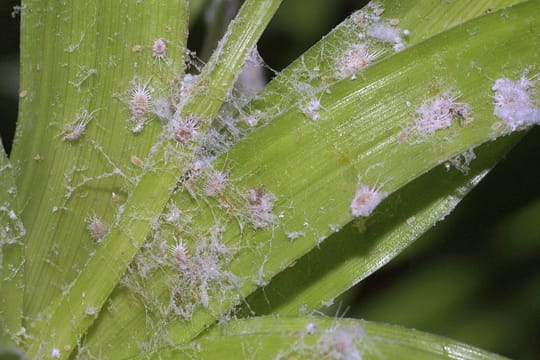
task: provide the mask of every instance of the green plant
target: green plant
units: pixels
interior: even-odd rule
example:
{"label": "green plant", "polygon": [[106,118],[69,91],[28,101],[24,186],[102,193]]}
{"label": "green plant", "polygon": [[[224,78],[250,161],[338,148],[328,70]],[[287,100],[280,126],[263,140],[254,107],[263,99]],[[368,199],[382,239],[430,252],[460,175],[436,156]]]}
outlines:
{"label": "green plant", "polygon": [[[291,356],[345,358],[377,356],[482,358],[496,356],[458,343],[412,331],[358,321],[321,319],[305,315],[329,302],[387,262],[450,212],[520,137],[513,133],[540,121],[534,91],[538,54],[540,6],[534,1],[422,1],[375,2],[351,16],[257,93],[250,78],[260,65],[254,47],[281,0],[247,0],[199,75],[186,74],[186,64],[195,69],[199,63],[187,49],[188,15],[188,1],[96,2],[26,1],[22,16],[22,71],[20,113],[13,153],[2,158],[2,319],[4,340],[24,349],[33,358],[216,357],[223,352],[261,351],[260,357]],[[447,160],[469,173],[448,174],[430,170]],[[215,323],[260,314],[288,316],[231,321],[220,327]],[[505,104],[506,92],[522,94],[520,101]],[[411,206],[397,208],[397,197],[411,198]],[[359,252],[356,258],[345,257],[348,252]],[[476,147],[476,161],[468,164]],[[357,244],[371,244],[367,251]]]}

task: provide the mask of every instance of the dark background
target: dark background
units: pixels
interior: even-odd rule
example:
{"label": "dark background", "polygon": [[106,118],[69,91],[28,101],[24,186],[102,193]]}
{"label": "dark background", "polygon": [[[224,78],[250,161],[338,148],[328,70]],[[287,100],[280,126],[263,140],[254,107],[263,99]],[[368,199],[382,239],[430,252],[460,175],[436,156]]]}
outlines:
{"label": "dark background", "polygon": [[[457,208],[454,212],[388,265],[367,279],[343,297],[341,309],[351,306],[345,315],[396,324],[450,337],[509,357],[523,359],[540,359],[540,348],[537,344],[540,334],[540,128],[533,129]],[[271,68],[280,70],[313,44],[354,10],[361,7],[363,1],[341,0],[287,0],[282,6],[258,45],[260,53]],[[5,148],[9,151],[17,114],[18,72],[19,16],[12,18],[11,13],[17,1],[3,1],[0,5],[0,112],[1,116],[0,131]],[[193,22],[189,48],[200,51],[204,36],[204,21]]]}

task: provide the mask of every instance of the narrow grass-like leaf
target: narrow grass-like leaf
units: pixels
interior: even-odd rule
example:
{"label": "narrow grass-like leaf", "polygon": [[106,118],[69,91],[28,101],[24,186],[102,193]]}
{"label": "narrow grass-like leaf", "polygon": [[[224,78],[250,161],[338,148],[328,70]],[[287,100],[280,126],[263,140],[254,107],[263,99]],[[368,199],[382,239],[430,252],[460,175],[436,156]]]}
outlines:
{"label": "narrow grass-like leaf", "polygon": [[[133,157],[145,159],[161,128],[155,115],[148,113],[149,122],[141,133],[135,135],[131,130],[134,125],[130,109],[131,93],[139,87],[146,87],[152,98],[168,98],[170,84],[162,78],[179,76],[182,72],[187,26],[180,20],[186,12],[183,1],[174,1],[168,4],[158,1],[147,1],[143,3],[116,3],[96,1],[63,4],[29,0],[22,15],[22,70],[21,87],[27,94],[21,101],[17,132],[12,155],[12,162],[17,170],[20,201],[25,205],[22,216],[29,230],[27,245],[25,315],[31,320],[68,287],[96,247],[96,241],[89,236],[87,219],[94,214],[108,226],[112,225],[117,212],[127,197],[127,192],[143,171],[129,159]],[[152,43],[161,36],[168,42],[168,52],[164,62],[152,57]],[[88,122],[78,138],[65,139],[81,121]]]}
{"label": "narrow grass-like leaf", "polygon": [[[187,5],[186,1],[130,3],[94,1],[66,4],[37,1],[27,1],[22,17],[22,72],[21,87],[27,94],[21,101],[16,141],[13,150],[12,159],[19,172],[20,201],[25,205],[22,218],[29,223],[27,240],[24,308],[28,329],[37,326],[34,321],[54,297],[62,297],[101,239],[92,239],[88,230],[88,219],[95,215],[110,229],[119,209],[124,207],[129,192],[142,173],[143,161],[156,141],[161,127],[152,100],[163,99],[166,104],[175,81],[182,73],[187,33]],[[143,106],[148,122],[139,134],[131,130],[137,125],[132,112],[132,94],[144,87],[152,101]],[[159,38],[163,38],[169,49],[162,60],[153,56],[153,44]],[[64,308],[67,321],[59,326],[69,333],[74,318],[82,316],[91,320],[92,316],[70,313],[75,308]],[[90,290],[106,285],[98,282],[108,275],[101,269],[85,286]],[[92,302],[86,303],[79,298],[78,303],[89,310],[94,306]],[[68,342],[61,347],[63,356],[68,355],[70,346]],[[48,356],[53,349],[49,348],[34,356]]]}
{"label": "narrow grass-like leaf", "polygon": [[22,326],[22,312],[24,281],[24,238],[26,231],[20,217],[20,210],[17,198],[17,189],[15,185],[15,178],[12,165],[2,148],[0,154],[0,295],[0,343],[19,343],[18,336]]}
{"label": "narrow grass-like leaf", "polygon": [[[62,297],[52,303],[45,312],[44,316],[33,325],[34,332],[44,334],[30,343],[29,352],[33,355],[50,353],[63,344],[62,357],[69,355],[75,344],[91,323],[112,291],[158,217],[176,185],[177,177],[182,174],[190,150],[184,152],[185,157],[175,158],[175,150],[168,144],[170,137],[166,133],[154,147],[146,170],[120,210],[118,218],[109,233],[104,237],[84,268]],[[218,110],[223,98],[231,87],[235,76],[242,64],[245,57],[259,37],[280,2],[275,0],[269,1],[249,1],[245,3],[221,45],[221,50],[212,58],[199,78],[200,82],[198,89],[204,88],[214,97],[210,100],[200,94],[193,94],[190,100],[182,109],[182,114],[188,113],[200,116],[203,120],[200,125],[201,134],[205,130]],[[186,29],[187,12],[185,8],[178,16]],[[108,274],[99,274],[102,268],[110,269]],[[45,326],[48,330],[48,335],[43,330]],[[117,174],[119,170],[115,169],[112,174]]]}
{"label": "narrow grass-like leaf", "polygon": [[[283,218],[272,234],[254,233],[245,228],[240,235],[236,227],[225,233],[226,239],[237,239],[241,235],[247,242],[232,266],[234,273],[247,278],[244,289],[248,292],[256,283],[264,282],[290,264],[297,254],[303,253],[351,219],[349,206],[360,175],[365,184],[383,184],[382,191],[392,192],[436,165],[440,162],[499,135],[491,126],[494,121],[490,87],[494,78],[502,76],[501,71],[509,64],[515,63],[517,73],[529,63],[533,63],[538,55],[534,45],[537,41],[531,30],[538,27],[538,5],[532,2],[474,20],[367,69],[362,80],[340,82],[330,89],[330,94],[321,94],[321,103],[327,117],[314,124],[300,111],[294,108],[231,150],[226,159],[233,164],[232,175],[242,179],[242,185],[247,189],[261,185],[279,197],[277,213],[283,213]],[[406,104],[408,98],[417,103],[429,97],[429,87],[434,78],[463,92],[463,99],[472,105],[475,115],[474,123],[462,127],[457,125],[436,133],[420,142],[411,144],[401,139],[402,129],[408,125],[412,117]],[[213,221],[199,211],[193,219],[202,226]],[[484,69],[481,74],[473,68],[470,72],[462,70],[469,67],[472,58]],[[305,231],[305,236],[292,241],[286,235],[294,231]],[[183,198],[179,195],[176,202],[183,208],[191,201],[185,192]],[[525,36],[521,45],[511,40],[516,30]],[[220,308],[226,308],[227,301],[219,299]],[[468,38],[472,28],[476,33],[475,39]],[[294,152],[299,146],[303,151]]]}
{"label": "narrow grass-like leaf", "polygon": [[[248,303],[254,313],[267,314],[273,308],[276,312],[290,315],[297,314],[300,308],[307,310],[328,302],[348,286],[352,286],[356,282],[349,276],[345,276],[338,268],[334,268],[334,262],[325,267],[323,259],[328,259],[327,252],[329,246],[343,248],[342,243],[349,237],[358,238],[357,232],[354,228],[354,224],[350,223],[341,231],[333,235],[319,248],[305,257],[300,263],[280,274],[269,287],[256,292]],[[425,1],[420,4],[416,1],[380,1],[385,10],[382,16],[399,20],[399,26],[411,30],[407,40],[408,45],[412,45],[451,27],[473,18],[522,1],[457,1],[451,2]],[[338,26],[319,43],[309,50],[270,83],[255,101],[253,108],[266,108],[275,101],[276,94],[297,87],[300,82],[304,86],[320,86],[319,78],[306,76],[307,68],[317,66],[319,72],[326,76],[330,77],[335,70],[332,63],[321,62],[319,59],[346,51],[348,43],[355,43],[359,41],[355,31],[349,31],[355,27],[353,15]],[[302,270],[313,274],[315,278],[328,271],[327,284],[336,284],[336,293],[332,296],[332,291],[318,280],[317,285],[321,287],[313,291],[319,294],[314,297],[312,292],[306,297],[299,295],[300,290],[310,291],[305,275],[301,276],[303,287],[285,285],[289,276],[298,276]],[[443,199],[436,205],[431,205],[439,210],[432,213],[431,221],[416,226],[414,239],[432,226],[438,215],[442,216],[448,202]],[[275,107],[282,109],[295,104],[295,99],[282,97]],[[385,208],[393,208],[394,199],[401,198],[401,193],[413,187],[409,186],[400,191],[385,202]],[[463,186],[467,180],[454,176],[457,186]],[[378,214],[369,223],[375,223],[383,216]],[[397,254],[402,248],[392,247],[393,254]],[[341,255],[350,254],[349,250],[336,250],[341,251]],[[328,47],[324,43],[335,43],[339,46]],[[445,177],[444,182],[450,185],[450,177]],[[337,283],[341,283],[345,286],[338,291]],[[390,257],[378,254],[389,262]],[[328,291],[324,297],[322,294],[323,288]],[[373,251],[381,248],[375,244]],[[441,183],[436,179],[432,179],[433,183]],[[381,55],[381,58],[388,57],[387,53]],[[278,305],[287,306],[287,310],[283,309]],[[385,217],[388,211],[381,210]],[[509,146],[501,143],[500,148]],[[300,282],[290,281],[296,285]],[[320,264],[314,267],[309,264]]]}
{"label": "narrow grass-like leaf", "polygon": [[[263,123],[283,112],[297,105],[300,99],[296,96],[282,96],[297,91],[302,98],[312,97],[317,92],[328,87],[337,81],[336,76],[336,60],[354,45],[365,42],[365,33],[361,39],[362,29],[354,20],[365,10],[361,10],[354,13],[341,23],[337,27],[280,73],[268,85],[250,105],[251,113],[261,111],[269,116],[260,116]],[[379,4],[384,11],[380,17],[388,22],[392,19],[398,22],[397,29],[409,30],[410,34],[404,38],[407,46],[412,46],[452,27],[474,18],[502,8],[524,2],[524,0],[495,0],[473,1],[461,0],[448,2],[435,0],[411,1],[398,1],[385,0],[381,1],[372,1],[371,4]],[[377,62],[390,56],[395,52],[387,48],[373,61]]]}
{"label": "narrow grass-like leaf", "polygon": [[307,318],[265,317],[234,321],[223,326],[219,326],[213,331],[197,341],[197,345],[189,345],[175,349],[165,349],[154,358],[196,359],[235,359],[241,356],[245,358],[254,355],[259,359],[284,359],[295,358],[302,359],[329,358],[372,359],[470,359],[505,359],[498,355],[446,338],[400,327],[359,320],[322,318],[317,317]]}
{"label": "narrow grass-like leaf", "polygon": [[[188,334],[200,330],[242,298],[267,281],[351,219],[349,206],[361,176],[361,181],[370,184],[382,184],[382,191],[391,193],[448,158],[505,133],[490,128],[494,121],[490,89],[494,78],[518,74],[538,57],[536,32],[538,27],[538,5],[532,2],[477,19],[444,33],[365,70],[361,78],[341,81],[323,93],[318,93],[322,107],[320,120],[316,123],[296,107],[286,111],[268,126],[256,132],[246,141],[235,146],[215,167],[231,167],[232,189],[225,197],[232,202],[248,190],[262,186],[278,198],[275,214],[280,215],[272,231],[255,230],[247,224],[244,209],[231,209],[239,226],[231,224],[223,234],[225,244],[240,251],[229,267],[243,282],[233,293],[219,294],[209,300],[209,308],[196,310],[190,320],[161,324],[159,329],[146,325],[168,339],[186,341]],[[407,105],[408,100],[416,106],[448,86],[464,94],[459,99],[472,105],[475,121],[464,126],[454,125],[416,142],[409,142],[402,131],[413,123],[412,111]],[[180,232],[189,247],[208,236],[213,226],[231,220],[230,214],[212,202],[192,198],[189,191],[198,191],[196,182],[174,196],[175,205],[189,216],[189,229]],[[125,343],[129,335],[120,333],[111,318],[122,321],[121,328],[145,328],[145,319],[137,315],[157,305],[150,301],[136,308],[126,295],[127,291],[117,290],[121,296],[112,298],[111,317],[100,322],[100,333],[106,343]],[[146,280],[152,291],[162,286],[162,299],[168,299],[167,282],[157,275]],[[292,241],[287,234],[302,231],[305,236]],[[517,42],[512,36],[518,30],[523,36]],[[91,346],[96,350],[105,348],[99,341]],[[150,343],[136,343],[132,346],[144,346]],[[181,294],[187,297],[198,295],[194,294]],[[469,37],[472,30],[476,37]],[[142,292],[143,298],[150,292]]]}
{"label": "narrow grass-like leaf", "polygon": [[441,165],[393,194],[381,204],[379,211],[366,221],[359,220],[349,223],[339,232],[333,235],[298,261],[294,266],[277,275],[267,287],[258,290],[247,299],[245,313],[254,315],[275,314],[291,316],[299,315],[300,311],[307,312],[332,304],[335,298],[386,264],[454,209],[467,193],[477,185],[490,170],[522,136],[515,135],[492,143],[485,144],[475,151],[477,156],[466,175],[456,170],[448,171]]}
{"label": "narrow grass-like leaf", "polygon": [[200,117],[202,122],[200,125],[203,130],[209,126],[223,104],[249,52],[253,49],[269,21],[281,3],[281,0],[263,0],[261,1],[246,1],[235,18],[229,25],[225,34],[200,74],[196,83],[193,87],[193,92],[181,111],[183,115],[192,114]]}
{"label": "narrow grass-like leaf", "polygon": [[[284,252],[292,253],[300,247],[330,232],[329,224],[343,225],[339,218],[350,219],[349,205],[360,174],[362,182],[383,184],[381,190],[392,192],[439,162],[499,135],[490,127],[494,120],[490,96],[492,79],[497,78],[508,64],[515,63],[517,74],[526,65],[534,62],[538,55],[533,47],[537,40],[527,28],[538,28],[538,6],[532,2],[472,21],[367,69],[362,80],[340,82],[330,89],[330,94],[321,95],[323,113],[321,122],[313,123],[295,108],[233,149],[228,155],[228,161],[235,161],[233,173],[252,186],[262,183],[275,194],[283,197],[281,210],[286,213],[280,227],[290,231],[306,228],[303,223],[307,221],[311,240],[301,239],[280,243],[281,249],[277,249],[278,238],[284,235],[275,230],[271,252],[266,254],[270,260],[282,265]],[[411,99],[418,104],[430,96],[429,88],[434,78],[443,87],[453,87],[463,92],[463,100],[471,104],[475,114],[475,122],[461,127],[457,125],[412,144],[399,137],[412,118],[405,101]],[[515,31],[528,36],[520,46],[511,40]],[[484,69],[481,75],[475,69],[465,71],[473,58]],[[303,208],[303,216],[287,216],[287,212],[293,212]],[[258,144],[263,151],[253,154],[254,144]],[[475,38],[468,37],[471,29],[475,30]],[[297,198],[303,206],[294,206]],[[255,176],[252,170],[261,167]],[[302,148],[301,153],[293,150],[298,147]]]}

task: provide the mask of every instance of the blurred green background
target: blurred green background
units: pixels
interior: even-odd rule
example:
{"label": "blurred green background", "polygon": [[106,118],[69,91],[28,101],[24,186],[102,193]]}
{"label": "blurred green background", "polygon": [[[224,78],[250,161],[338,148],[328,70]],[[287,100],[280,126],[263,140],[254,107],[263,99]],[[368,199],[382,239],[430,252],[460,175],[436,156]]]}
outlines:
{"label": "blurred green background", "polygon": [[[457,208],[454,212],[388,265],[342,296],[339,315],[343,315],[343,309],[348,309],[344,315],[401,325],[450,337],[512,358],[523,359],[540,359],[540,224],[540,127],[530,132]],[[365,1],[339,0],[286,0],[266,31],[259,45],[259,51],[269,66],[279,71],[319,39],[355,9],[360,8]],[[20,16],[12,18],[11,13],[18,2],[3,0],[0,6],[0,20],[2,25],[0,48],[0,109],[2,116],[0,131],[4,145],[9,151],[17,112],[18,82],[18,31]],[[204,53],[205,23],[201,15],[193,24],[189,48]]]}

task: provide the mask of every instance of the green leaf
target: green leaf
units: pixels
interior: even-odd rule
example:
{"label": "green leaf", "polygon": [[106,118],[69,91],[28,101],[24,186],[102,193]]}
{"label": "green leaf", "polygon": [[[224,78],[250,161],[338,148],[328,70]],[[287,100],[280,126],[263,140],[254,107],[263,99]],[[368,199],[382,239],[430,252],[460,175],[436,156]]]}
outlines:
{"label": "green leaf", "polygon": [[[19,171],[18,182],[21,203],[25,205],[22,217],[27,224],[27,235],[24,313],[28,320],[25,327],[31,330],[37,317],[43,321],[43,312],[53,299],[63,296],[97,247],[97,242],[89,235],[87,219],[95,214],[109,229],[114,222],[117,211],[125,206],[124,202],[134,183],[138,182],[143,171],[130,160],[133,156],[144,159],[157,139],[161,129],[157,115],[148,113],[148,121],[142,133],[134,134],[132,128],[136,125],[130,110],[131,93],[144,86],[153,99],[162,98],[168,102],[169,86],[176,87],[174,80],[182,74],[187,30],[187,2],[177,1],[166,3],[160,1],[130,2],[123,3],[95,1],[62,4],[57,2],[27,1],[22,17],[22,69],[21,88],[28,93],[21,101],[17,134],[11,159]],[[152,56],[153,42],[162,37],[168,46],[166,57],[161,61]],[[89,121],[79,138],[66,139],[65,126],[76,125],[80,121]],[[74,323],[70,309],[65,308],[62,327],[67,332]],[[86,286],[89,291],[106,288],[106,284],[94,277]],[[79,298],[77,302],[87,310],[95,306],[91,298],[87,303]],[[69,349],[69,342],[57,347]],[[77,314],[89,321],[92,316]],[[52,352],[50,348],[44,351],[48,355]]]}
{"label": "green leaf", "polygon": [[[141,174],[141,170],[129,160],[133,156],[144,159],[157,138],[161,127],[154,114],[149,116],[150,121],[141,134],[132,134],[133,124],[129,107],[130,93],[139,86],[155,89],[152,97],[168,96],[163,90],[169,84],[160,77],[174,77],[182,73],[187,28],[181,19],[185,12],[183,2],[177,1],[165,6],[161,1],[147,1],[143,3],[116,3],[88,1],[83,4],[65,4],[37,1],[27,1],[22,17],[22,69],[21,88],[28,93],[21,101],[17,132],[11,160],[18,171],[18,183],[21,203],[25,205],[22,217],[28,228],[25,283],[29,292],[25,297],[25,314],[32,320],[73,281],[96,247],[95,240],[90,238],[85,219],[95,213],[105,224],[112,225],[116,212],[125,200],[128,191]],[[63,141],[64,127],[84,115],[94,114],[81,137],[74,141]],[[162,36],[170,45],[165,63],[157,61],[152,55],[151,47],[154,41]]]}
{"label": "green leaf", "polygon": [[17,198],[18,191],[15,185],[15,179],[12,165],[3,150],[0,153],[0,294],[2,294],[0,298],[0,346],[4,342],[19,343],[19,332],[22,326],[23,305],[24,273],[24,239],[26,230],[20,218],[20,208]]}
{"label": "green leaf", "polygon": [[[320,94],[324,114],[321,121],[314,123],[297,109],[290,110],[234,148],[227,154],[227,161],[234,163],[233,178],[241,178],[245,189],[262,185],[281,199],[275,213],[284,212],[285,216],[272,235],[253,234],[247,229],[243,230],[242,250],[232,265],[234,274],[247,277],[257,284],[246,282],[241,294],[249,293],[255,286],[269,279],[332,232],[330,225],[342,226],[350,220],[349,205],[357,185],[357,175],[363,176],[362,182],[369,184],[384,183],[383,190],[390,193],[446,159],[497,136],[491,128],[493,119],[490,101],[492,79],[502,76],[501,71],[508,64],[517,64],[517,71],[537,57],[534,38],[527,28],[537,26],[538,6],[531,3],[483,17],[440,35],[365,70],[363,79],[343,81],[330,88],[330,94]],[[429,86],[434,78],[463,92],[463,100],[473,105],[476,121],[472,124],[442,130],[419,143],[412,144],[400,141],[400,135],[412,118],[405,102],[411,98],[416,107],[429,96]],[[287,232],[305,231],[307,236],[291,241],[287,238]],[[516,30],[527,36],[520,46],[511,39]],[[482,74],[475,70],[465,72],[473,58],[483,70]],[[224,235],[232,241],[240,235],[232,230]],[[221,298],[216,306],[224,310],[229,303]],[[202,213],[197,213],[196,221],[209,223]],[[519,14],[530,14],[528,24]],[[471,39],[469,35],[474,29],[475,37]],[[252,169],[258,169],[255,175]]]}
{"label": "green leaf", "polygon": [[[239,274],[253,274],[261,270],[260,264],[264,263],[263,281],[284,268],[299,254],[316,245],[319,240],[331,232],[330,224],[341,226],[350,220],[349,205],[357,185],[357,175],[363,176],[362,182],[369,184],[383,183],[383,191],[391,193],[442,161],[499,135],[491,128],[493,119],[490,101],[492,80],[511,71],[502,69],[509,64],[516,64],[518,71],[538,57],[534,46],[536,40],[527,27],[537,28],[538,7],[533,2],[479,18],[429,40],[365,70],[362,79],[343,81],[330,88],[330,94],[319,94],[322,105],[322,119],[315,124],[297,109],[290,110],[231,150],[226,159],[234,163],[233,176],[241,179],[247,188],[262,184],[282,200],[278,205],[277,213],[284,210],[285,216],[274,233],[271,242],[266,234],[267,251],[261,251],[259,246],[265,239],[263,234],[253,236],[244,230],[243,236],[249,239],[249,248],[258,250],[245,250],[233,265]],[[472,125],[457,126],[438,132],[418,143],[413,144],[400,140],[402,129],[408,125],[412,117],[405,101],[411,98],[415,107],[430,96],[429,88],[434,78],[444,87],[454,87],[463,93],[462,99],[473,106],[476,119]],[[306,229],[304,222],[308,223],[306,237],[290,242],[285,233]],[[526,37],[520,46],[512,40],[515,31],[520,31]],[[468,72],[473,58],[482,69],[482,74],[473,68]],[[473,30],[476,37],[469,38]],[[253,169],[259,169],[255,175]]]}
{"label": "green leaf", "polygon": [[[299,310],[309,310],[331,302],[334,298],[385,264],[438,221],[440,217],[449,212],[466,193],[463,187],[472,188],[479,180],[471,174],[465,178],[456,174],[449,176],[440,170],[434,170],[438,175],[433,174],[402,189],[385,201],[384,208],[369,221],[367,226],[362,222],[350,223],[341,231],[333,235],[320,246],[301,259],[299,263],[279,274],[268,287],[262,288],[250,297],[243,311],[259,314],[277,313],[290,315],[297,314]],[[420,7],[416,1],[383,2],[385,17],[400,19],[399,27],[413,29],[408,40],[409,44],[417,43],[430,36],[470,19],[515,3],[515,1],[456,1],[452,2],[424,1]],[[290,90],[295,81],[319,87],[318,78],[302,77],[302,68],[316,64],[323,76],[330,76],[334,70],[332,64],[317,62],[321,54],[344,51],[347,43],[358,42],[356,33],[348,30],[353,24],[353,19],[349,18],[280,74],[264,90],[255,103],[259,108],[266,107],[274,101],[273,94]],[[414,229],[403,221],[416,213],[412,207],[419,206],[421,197],[425,200],[425,219],[417,215]],[[425,192],[422,186],[429,184],[447,184],[447,189],[433,188],[433,193]],[[391,239],[405,233],[399,246],[383,240],[379,242],[375,238]],[[294,98],[284,98],[278,107],[294,106]],[[455,187],[452,195],[457,202],[450,204],[447,200],[451,187]],[[323,43],[337,42],[341,46],[335,51]],[[477,165],[472,168],[485,175],[483,166],[490,167],[494,165]],[[499,144],[500,156],[512,144]],[[386,220],[386,225],[393,223],[391,227],[379,226],[390,213],[392,218]],[[368,228],[368,234],[359,234],[358,226]],[[354,245],[361,240],[363,244],[373,244],[373,247]],[[412,190],[416,185],[419,190],[417,194]],[[412,201],[403,201],[404,196]],[[405,217],[400,212],[411,214]],[[395,229],[387,234],[386,229]],[[331,252],[337,257],[328,257]],[[381,229],[380,234],[373,227]],[[485,154],[490,158],[495,154]]]}
{"label": "green leaf", "polygon": [[291,318],[267,317],[233,321],[223,326],[219,326],[204,337],[198,339],[196,343],[175,349],[163,349],[155,358],[165,358],[186,359],[190,358],[205,359],[237,359],[240,353],[244,358],[254,354],[257,359],[276,359],[288,358],[308,359],[321,358],[384,359],[503,359],[503,357],[442,337],[400,327],[359,320],[322,318],[318,317],[300,318]]}
{"label": "green leaf", "polygon": [[[236,146],[215,165],[215,169],[230,168],[233,183],[221,202],[197,197],[202,191],[203,181],[186,184],[182,191],[174,195],[174,203],[186,216],[181,229],[166,233],[160,238],[172,245],[179,236],[191,251],[212,233],[213,224],[229,224],[223,233],[223,243],[230,249],[239,249],[234,259],[227,267],[242,281],[237,289],[230,290],[223,284],[214,285],[208,306],[196,308],[189,320],[175,320],[168,307],[176,301],[171,290],[181,277],[170,268],[145,276],[143,288],[134,279],[131,290],[119,288],[113,296],[108,316],[104,314],[90,336],[96,336],[87,346],[91,353],[107,348],[108,354],[115,354],[114,343],[124,343],[131,353],[143,349],[155,349],[155,338],[172,339],[178,344],[210,324],[257,287],[262,285],[318,244],[338,227],[350,223],[349,205],[358,184],[358,175],[368,184],[383,184],[383,191],[392,193],[446,159],[506,133],[490,129],[494,121],[491,94],[492,80],[502,76],[519,76],[523,68],[538,57],[536,30],[538,26],[538,5],[532,2],[474,20],[402,52],[365,70],[357,80],[344,80],[315,95],[322,102],[321,119],[315,123],[296,106],[289,109],[264,109],[279,115],[271,124],[253,133],[250,138]],[[438,91],[444,91],[449,86],[463,93],[459,101],[465,101],[473,107],[475,122],[462,126],[455,124],[415,143],[403,141],[403,129],[412,123],[412,111],[406,104],[410,100],[415,108]],[[283,214],[271,232],[253,229],[245,219],[249,217],[240,198],[249,190],[261,186],[278,197],[274,214]],[[200,293],[194,288],[192,293],[181,293],[180,304],[196,300]],[[301,92],[291,96],[287,93],[273,93],[276,105],[284,95],[299,100],[307,95]],[[148,334],[146,338],[133,337],[121,329],[137,329]],[[286,234],[303,230],[306,236],[291,241]],[[139,265],[148,265],[152,260],[143,253]],[[519,40],[513,39],[515,31],[522,34]],[[233,216],[222,208],[228,204]],[[139,297],[144,304],[138,304],[133,297]],[[333,58],[320,61],[333,63]]]}
{"label": "green leaf", "polygon": [[252,0],[244,3],[236,17],[229,25],[225,34],[202,71],[193,87],[193,92],[180,111],[182,115],[192,114],[200,117],[202,122],[200,126],[203,130],[209,127],[223,104],[231,88],[249,53],[253,49],[266,26],[281,3],[281,0],[268,0],[256,1]]}
{"label": "green leaf", "polygon": [[243,311],[247,314],[257,315],[274,314],[293,316],[327,306],[338,296],[386,264],[452,211],[467,194],[487,175],[490,170],[522,136],[514,135],[495,142],[485,144],[475,151],[477,157],[473,162],[469,171],[465,175],[457,170],[451,172],[440,166],[405,186],[391,196],[380,206],[379,211],[366,221],[361,220],[353,221],[303,257],[292,267],[275,276],[267,287],[260,289],[249,297]]}
{"label": "green leaf", "polygon": [[[339,57],[352,46],[361,42],[358,35],[359,29],[355,21],[356,12],[341,23],[321,40],[276,76],[250,105],[252,114],[258,110],[269,114],[266,120],[272,119],[277,115],[297,105],[299,98],[307,98],[335,83],[335,59]],[[380,4],[384,10],[382,17],[388,20],[395,19],[399,21],[398,29],[410,29],[410,35],[406,37],[406,45],[411,46],[417,44],[439,33],[479,16],[513,5],[524,2],[521,0],[488,0],[471,2],[466,0],[450,1],[424,0],[420,3],[416,1],[373,1],[369,4]],[[388,45],[385,50],[375,61],[377,62],[392,55],[394,51],[388,51]],[[281,96],[290,92],[299,93],[295,96]]]}
{"label": "green leaf", "polygon": [[[93,321],[105,301],[114,288],[161,212],[176,184],[178,175],[182,173],[187,162],[181,163],[182,159],[189,159],[192,149],[176,151],[175,145],[169,144],[170,135],[166,134],[154,146],[144,172],[136,181],[137,185],[127,195],[127,200],[118,211],[119,216],[110,230],[100,243],[78,276],[65,290],[61,297],[51,303],[37,321],[32,326],[32,331],[43,335],[32,340],[29,345],[29,351],[32,355],[49,354],[62,345],[62,357],[69,355],[79,338]],[[178,116],[189,114],[201,116],[200,133],[204,132],[219,109],[221,103],[232,83],[246,56],[257,40],[280,2],[276,0],[250,1],[245,3],[221,45],[200,75],[198,89],[205,89],[212,97],[210,101],[200,93],[193,94]],[[187,25],[186,8],[176,15],[184,18],[180,22],[184,31]],[[111,165],[114,163],[99,146],[94,144]],[[121,170],[115,167],[111,174],[105,174],[105,177],[121,174]],[[104,268],[109,269],[108,273],[100,272]],[[149,205],[148,199],[152,199]]]}

